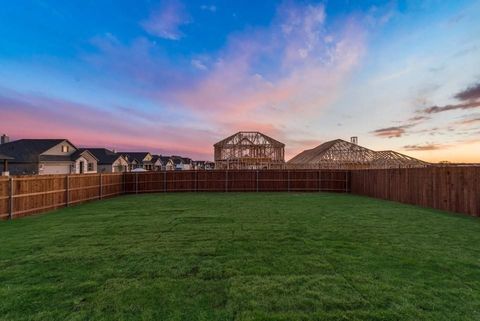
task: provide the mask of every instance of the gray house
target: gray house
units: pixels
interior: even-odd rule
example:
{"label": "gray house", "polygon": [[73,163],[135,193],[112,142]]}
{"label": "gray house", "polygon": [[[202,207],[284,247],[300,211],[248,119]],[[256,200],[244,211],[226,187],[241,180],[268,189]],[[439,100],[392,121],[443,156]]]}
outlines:
{"label": "gray house", "polygon": [[9,165],[9,172],[13,175],[52,174],[97,173],[97,158],[88,151],[79,151],[71,142],[66,139],[22,139],[10,142],[6,139],[2,139],[3,144],[0,144],[0,154],[10,158],[8,161]]}
{"label": "gray house", "polygon": [[142,168],[149,171],[154,169],[154,165],[152,162],[153,156],[148,152],[119,152],[118,154],[122,155],[128,162],[129,164],[129,171],[130,171],[137,168]]}
{"label": "gray house", "polygon": [[129,164],[127,160],[120,154],[110,150],[103,148],[83,148],[82,150],[88,150],[92,154],[98,159],[98,163],[97,170],[100,173],[114,173],[125,172],[128,170]]}

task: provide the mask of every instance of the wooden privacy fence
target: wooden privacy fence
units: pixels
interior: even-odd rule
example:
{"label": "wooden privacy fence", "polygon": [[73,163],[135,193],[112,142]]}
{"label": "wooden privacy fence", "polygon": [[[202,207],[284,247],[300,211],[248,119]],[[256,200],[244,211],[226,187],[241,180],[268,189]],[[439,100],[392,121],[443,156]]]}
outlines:
{"label": "wooden privacy fence", "polygon": [[138,173],[125,173],[125,193],[173,192],[268,192],[281,191],[316,192],[320,191],[349,192],[349,171],[343,171],[329,170],[325,171],[313,170],[216,170],[212,171],[173,171]]}
{"label": "wooden privacy fence", "polygon": [[30,176],[0,177],[0,219],[26,216],[88,201],[130,193],[175,192],[240,192],[289,191],[316,192],[320,191],[343,192],[349,192],[350,171],[324,170],[264,170],[260,171],[238,170],[217,170],[213,171],[179,171],[103,174]]}
{"label": "wooden privacy fence", "polygon": [[121,195],[124,191],[123,174],[98,174],[76,175],[20,176],[6,178],[0,178],[0,219],[26,216],[76,204],[92,200]]}
{"label": "wooden privacy fence", "polygon": [[480,167],[437,167],[406,169],[354,170],[350,171],[328,170],[228,170],[202,171],[179,171],[107,174],[65,175],[0,177],[0,219],[25,216],[88,201],[110,197],[128,193],[175,192],[252,192],[283,191],[314,192],[321,191],[346,192],[394,201],[476,216],[480,216]]}
{"label": "wooden privacy fence", "polygon": [[436,167],[404,169],[355,170],[351,171],[351,193],[426,207],[466,214],[473,216],[480,216],[480,167],[471,166],[465,167]]}

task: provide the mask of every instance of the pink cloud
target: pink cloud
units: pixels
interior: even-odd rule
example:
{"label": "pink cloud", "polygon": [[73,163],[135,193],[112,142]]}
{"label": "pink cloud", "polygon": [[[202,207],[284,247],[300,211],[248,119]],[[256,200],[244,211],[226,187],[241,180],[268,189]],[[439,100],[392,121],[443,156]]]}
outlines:
{"label": "pink cloud", "polygon": [[112,111],[103,111],[96,107],[80,104],[58,99],[46,98],[41,96],[16,94],[12,96],[0,95],[0,108],[2,112],[2,130],[14,138],[67,138],[79,146],[102,147],[135,150],[146,150],[157,153],[167,154],[181,154],[196,158],[211,159],[213,139],[214,133],[207,131],[162,123],[148,124],[136,122],[132,119]]}
{"label": "pink cloud", "polygon": [[[226,124],[220,128],[226,133],[234,123],[235,128],[245,123],[270,124],[274,123],[276,128],[287,128],[294,123],[299,126],[301,121],[309,121],[311,117],[317,117],[338,97],[338,93],[358,64],[365,50],[364,39],[364,32],[358,23],[353,19],[346,22],[344,28],[333,33],[325,31],[325,14],[323,5],[300,7],[283,6],[279,11],[278,16],[270,27],[231,37],[227,46],[220,54],[216,62],[205,76],[188,88],[179,87],[168,93],[167,98],[216,124]],[[273,64],[273,68],[263,68],[262,63],[265,59]],[[293,116],[298,113],[302,113],[302,120]]]}

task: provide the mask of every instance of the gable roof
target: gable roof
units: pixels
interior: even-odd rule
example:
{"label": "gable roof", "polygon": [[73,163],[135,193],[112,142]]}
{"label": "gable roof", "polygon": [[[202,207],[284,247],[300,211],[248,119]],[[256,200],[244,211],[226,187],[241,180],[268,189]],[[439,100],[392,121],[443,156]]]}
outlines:
{"label": "gable roof", "polygon": [[[13,158],[15,162],[21,162],[25,163],[38,162],[40,161],[40,155],[45,152],[59,144],[66,141],[76,149],[74,145],[66,139],[21,139],[7,143],[5,143],[0,145],[0,153]],[[42,157],[44,158],[41,160],[50,161],[49,157]],[[65,156],[61,155],[57,155],[62,157],[62,161]]]}
{"label": "gable roof", "polygon": [[118,154],[123,155],[121,156],[127,157],[129,162],[134,161],[132,160],[137,160],[138,162],[142,162],[145,157],[151,153],[147,152],[118,152]]}
{"label": "gable roof", "polygon": [[288,161],[289,164],[298,164],[315,163],[325,161],[359,162],[372,161],[375,155],[374,151],[364,147],[346,141],[341,139],[336,139],[334,140],[325,142],[314,148],[306,150],[297,155]]}
{"label": "gable roof", "polygon": [[400,153],[392,151],[375,151],[340,139],[330,141],[326,142],[312,149],[306,150],[300,153],[286,163],[293,165],[306,165],[310,166],[315,165],[316,169],[318,165],[327,166],[342,166],[347,167],[350,165],[359,165],[371,168],[424,167],[428,165],[428,163]]}
{"label": "gable roof", "polygon": [[257,145],[271,145],[277,147],[284,147],[286,145],[276,140],[271,137],[259,132],[240,131],[214,144],[214,147],[225,147],[239,145],[248,145],[252,146]]}
{"label": "gable roof", "polygon": [[79,157],[85,155],[83,154],[88,154],[96,160],[98,164],[98,159],[89,149],[81,148],[82,149],[78,149],[70,156],[72,161],[74,161],[78,159]]}
{"label": "gable roof", "polygon": [[119,154],[105,148],[83,148],[78,150],[83,151],[88,150],[94,157],[98,159],[98,164],[101,165],[109,165],[114,163],[118,158],[123,157],[123,156]]}

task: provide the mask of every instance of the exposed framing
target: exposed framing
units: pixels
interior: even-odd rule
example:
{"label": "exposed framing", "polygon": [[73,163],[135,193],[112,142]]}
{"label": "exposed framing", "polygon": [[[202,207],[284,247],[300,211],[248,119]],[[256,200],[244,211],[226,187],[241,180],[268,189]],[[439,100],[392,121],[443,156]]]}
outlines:
{"label": "exposed framing", "polygon": [[215,169],[281,169],[285,167],[285,144],[282,143],[266,135],[259,132],[239,132],[215,144],[214,147]]}

